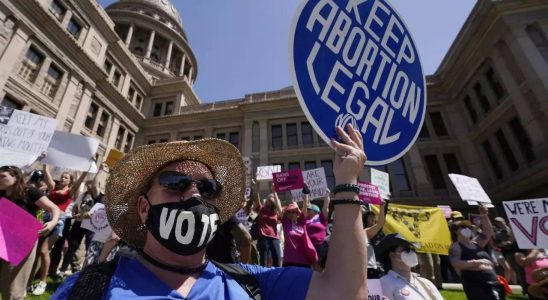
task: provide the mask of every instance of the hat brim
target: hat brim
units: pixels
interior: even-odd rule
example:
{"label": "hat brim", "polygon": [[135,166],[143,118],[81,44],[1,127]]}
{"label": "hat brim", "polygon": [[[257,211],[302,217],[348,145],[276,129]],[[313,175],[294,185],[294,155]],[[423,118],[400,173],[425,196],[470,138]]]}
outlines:
{"label": "hat brim", "polygon": [[195,141],[181,141],[148,145],[135,148],[127,154],[112,168],[106,185],[105,202],[108,220],[114,232],[127,243],[138,248],[143,248],[146,240],[146,231],[139,217],[137,209],[137,200],[157,172],[168,164],[179,161],[189,160],[201,162],[210,169],[215,179],[220,182],[223,188],[216,201],[216,205],[220,212],[220,218],[221,222],[227,221],[239,208],[245,193],[245,166],[238,149],[226,141],[217,139],[202,139]]}
{"label": "hat brim", "polygon": [[542,299],[547,299],[543,291],[542,290],[542,286],[546,284],[548,284],[548,278],[546,278],[542,280],[534,283],[529,286],[528,289],[529,294],[537,298]]}
{"label": "hat brim", "polygon": [[390,234],[386,236],[381,240],[381,241],[375,248],[375,255],[381,260],[385,259],[387,254],[388,250],[394,247],[400,246],[405,247],[417,248],[417,245],[401,238],[397,237],[396,234]]}

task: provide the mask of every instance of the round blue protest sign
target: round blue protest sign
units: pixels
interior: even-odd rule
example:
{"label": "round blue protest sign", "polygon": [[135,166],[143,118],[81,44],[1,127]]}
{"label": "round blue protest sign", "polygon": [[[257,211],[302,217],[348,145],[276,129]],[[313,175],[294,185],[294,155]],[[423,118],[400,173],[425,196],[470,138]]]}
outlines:
{"label": "round blue protest sign", "polygon": [[383,165],[398,159],[408,151],[416,139],[422,126],[426,107],[426,86],[419,55],[409,31],[402,20],[386,0],[308,0],[301,3],[294,18],[290,36],[290,65],[293,83],[300,103],[307,117],[319,135],[327,142],[336,136],[335,127],[351,124],[361,132],[368,159],[367,165]]}

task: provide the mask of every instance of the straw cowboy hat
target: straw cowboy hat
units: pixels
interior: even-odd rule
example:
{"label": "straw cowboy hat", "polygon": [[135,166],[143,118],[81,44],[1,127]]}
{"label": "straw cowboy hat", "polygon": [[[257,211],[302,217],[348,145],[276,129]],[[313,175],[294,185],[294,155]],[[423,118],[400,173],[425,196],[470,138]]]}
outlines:
{"label": "straw cowboy hat", "polygon": [[181,141],[148,145],[137,147],[124,156],[111,170],[106,186],[105,203],[109,223],[116,234],[127,243],[138,248],[143,248],[146,237],[146,230],[139,217],[137,209],[137,200],[139,196],[146,192],[145,190],[157,172],[170,163],[186,160],[198,161],[208,166],[214,177],[222,186],[222,190],[217,199],[216,205],[220,212],[221,223],[227,221],[240,207],[245,191],[245,166],[238,149],[228,142],[218,139],[203,139],[194,141]]}

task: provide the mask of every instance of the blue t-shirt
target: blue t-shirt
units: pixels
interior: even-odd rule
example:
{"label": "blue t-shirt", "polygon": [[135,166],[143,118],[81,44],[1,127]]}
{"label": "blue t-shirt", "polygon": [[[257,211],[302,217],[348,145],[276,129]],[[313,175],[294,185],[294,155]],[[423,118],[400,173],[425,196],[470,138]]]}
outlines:
{"label": "blue t-shirt", "polygon": [[[210,262],[192,287],[187,298],[171,288],[159,279],[135,258],[121,257],[116,270],[112,277],[104,299],[133,299],[138,297],[142,299],[189,299],[195,300],[206,299],[230,299],[234,300],[249,299],[248,295],[237,282]],[[312,274],[312,269],[295,267],[277,268],[266,268],[254,265],[239,264],[243,269],[255,276],[259,284],[263,299],[305,299]],[[67,278],[50,299],[67,299],[73,286],[78,278],[79,272]]]}

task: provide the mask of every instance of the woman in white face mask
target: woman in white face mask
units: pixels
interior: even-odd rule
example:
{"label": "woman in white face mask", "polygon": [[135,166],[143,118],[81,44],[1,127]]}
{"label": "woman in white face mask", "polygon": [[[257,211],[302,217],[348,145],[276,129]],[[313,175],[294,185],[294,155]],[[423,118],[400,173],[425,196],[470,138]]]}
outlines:
{"label": "woman in white face mask", "polygon": [[377,248],[377,255],[383,263],[388,273],[380,279],[383,291],[385,297],[391,300],[399,300],[410,299],[417,300],[421,299],[428,300],[437,300],[444,299],[432,282],[411,271],[412,268],[418,265],[418,258],[413,245],[398,234],[390,234],[383,238]]}

